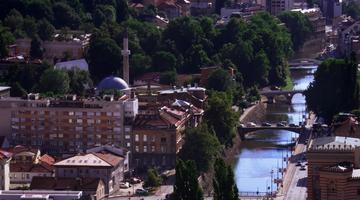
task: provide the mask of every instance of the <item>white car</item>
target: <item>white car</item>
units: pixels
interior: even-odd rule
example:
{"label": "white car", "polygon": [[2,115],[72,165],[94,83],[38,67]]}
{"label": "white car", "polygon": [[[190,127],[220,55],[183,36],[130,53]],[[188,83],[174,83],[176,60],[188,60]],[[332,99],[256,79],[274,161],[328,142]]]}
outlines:
{"label": "white car", "polygon": [[247,125],[247,127],[256,127],[256,124],[253,122],[248,122]]}
{"label": "white car", "polygon": [[120,188],[121,188],[125,189],[130,187],[130,184],[127,182],[121,182],[120,184]]}

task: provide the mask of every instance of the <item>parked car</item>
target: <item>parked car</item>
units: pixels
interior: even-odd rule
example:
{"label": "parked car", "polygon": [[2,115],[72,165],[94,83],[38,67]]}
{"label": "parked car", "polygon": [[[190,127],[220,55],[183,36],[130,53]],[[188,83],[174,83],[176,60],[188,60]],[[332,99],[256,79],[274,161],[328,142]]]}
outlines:
{"label": "parked car", "polygon": [[240,122],[239,127],[244,128],[245,126],[245,125],[241,123]]}
{"label": "parked car", "polygon": [[139,188],[140,189],[136,189],[136,194],[141,195],[147,195],[148,193],[149,192],[145,189]]}
{"label": "parked car", "polygon": [[253,122],[248,122],[247,125],[247,127],[256,127],[256,124]]}
{"label": "parked car", "polygon": [[277,126],[280,127],[284,127],[286,125],[284,124],[280,122],[281,123],[277,123]]}
{"label": "parked car", "polygon": [[280,90],[280,87],[276,86],[271,86],[270,89],[273,90]]}
{"label": "parked car", "polygon": [[262,126],[270,127],[272,125],[269,123],[266,122],[262,123]]}
{"label": "parked car", "polygon": [[121,182],[120,184],[120,188],[121,188],[125,189],[130,187],[130,186],[129,182]]}
{"label": "parked car", "polygon": [[297,161],[297,164],[294,166],[302,166],[300,161]]}
{"label": "parked car", "polygon": [[134,184],[141,183],[141,179],[135,178],[131,178],[130,181],[131,184]]}
{"label": "parked car", "polygon": [[298,125],[291,123],[290,122],[289,127],[298,127]]}

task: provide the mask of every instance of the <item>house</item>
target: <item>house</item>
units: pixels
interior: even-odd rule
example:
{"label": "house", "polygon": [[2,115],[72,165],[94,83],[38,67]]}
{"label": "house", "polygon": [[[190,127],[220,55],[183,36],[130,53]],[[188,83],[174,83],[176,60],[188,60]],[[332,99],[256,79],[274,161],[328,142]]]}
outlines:
{"label": "house", "polygon": [[9,152],[2,150],[0,150],[0,189],[3,190],[9,190],[10,186],[10,180],[9,176],[10,172],[10,163],[12,154]]}
{"label": "house", "polygon": [[46,190],[13,190],[5,191],[1,190],[0,193],[0,200],[52,200],[79,200],[84,198],[82,198],[83,194],[82,191],[66,191]]}
{"label": "house", "polygon": [[334,137],[324,137],[312,139],[309,143],[306,155],[308,162],[307,191],[307,199],[311,200],[316,199],[359,199],[360,177],[360,139],[356,138],[336,136]]}
{"label": "house", "polygon": [[124,180],[124,167],[126,167],[124,163],[125,158],[116,154],[112,153],[108,151],[102,151],[100,152],[88,153],[81,155],[76,155],[55,163],[54,165],[55,169],[55,177],[60,178],[74,178],[78,177],[101,178],[105,185],[105,194],[111,194],[118,190],[120,182]]}
{"label": "house", "polygon": [[18,146],[11,147],[7,149],[6,150],[12,153],[12,158],[11,163],[38,163],[41,156],[40,156],[41,154],[40,149],[28,146],[16,145]]}
{"label": "house", "polygon": [[76,69],[76,68],[80,70],[88,71],[88,64],[85,59],[76,59],[78,60],[73,60],[61,62],[56,63],[54,67],[56,69],[69,70]]}
{"label": "house", "polygon": [[86,178],[88,177],[80,178],[67,178],[45,177],[34,177],[32,181],[30,186],[30,190],[45,190],[68,191],[83,191],[83,199],[99,200],[105,198],[105,185],[103,181],[99,178]]}

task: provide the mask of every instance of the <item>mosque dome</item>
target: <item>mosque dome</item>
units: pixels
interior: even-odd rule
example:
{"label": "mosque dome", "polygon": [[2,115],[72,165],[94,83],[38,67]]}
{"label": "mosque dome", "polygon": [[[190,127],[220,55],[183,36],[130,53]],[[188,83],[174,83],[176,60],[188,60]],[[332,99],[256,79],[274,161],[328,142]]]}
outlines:
{"label": "mosque dome", "polygon": [[127,83],[122,79],[118,77],[110,76],[105,78],[98,84],[97,89],[97,90],[104,91],[102,90],[114,89],[121,90],[128,89],[129,87]]}

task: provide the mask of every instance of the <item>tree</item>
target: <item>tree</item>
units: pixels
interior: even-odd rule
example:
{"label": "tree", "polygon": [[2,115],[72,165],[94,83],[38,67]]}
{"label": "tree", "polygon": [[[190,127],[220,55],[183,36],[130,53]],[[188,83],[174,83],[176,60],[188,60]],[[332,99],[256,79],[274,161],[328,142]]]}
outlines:
{"label": "tree", "polygon": [[4,25],[9,27],[10,29],[13,33],[18,30],[18,31],[22,31],[21,30],[23,26],[23,17],[20,12],[15,9],[12,9],[8,14],[4,20]]}
{"label": "tree", "polygon": [[162,179],[159,175],[156,169],[148,169],[147,173],[147,177],[144,183],[144,187],[159,187],[161,184]]}
{"label": "tree", "polygon": [[89,69],[91,76],[95,82],[99,81],[107,76],[114,74],[121,73],[120,69],[122,65],[121,60],[121,48],[117,45],[115,41],[109,38],[95,38],[91,39],[89,48],[88,53]]}
{"label": "tree", "polygon": [[40,39],[38,37],[34,37],[31,41],[30,53],[30,57],[33,59],[42,59],[43,55],[43,51]]}
{"label": "tree", "polygon": [[214,166],[215,172],[215,177],[213,180],[214,196],[214,200],[238,200],[239,198],[238,194],[238,190],[235,182],[233,170],[230,166],[225,164],[224,160],[219,158],[220,159],[217,159]]}
{"label": "tree", "polygon": [[53,35],[55,31],[55,30],[54,26],[45,19],[39,21],[37,27],[38,25],[38,34],[41,40],[46,41],[51,40]]}
{"label": "tree", "polygon": [[175,85],[177,78],[177,73],[174,71],[167,71],[165,72],[164,72],[160,74],[160,78],[159,82],[160,84],[169,85]]}
{"label": "tree", "polygon": [[86,92],[86,89],[88,89],[92,87],[92,80],[91,80],[89,72],[84,70],[81,70],[77,68],[67,71],[69,78],[70,82],[69,83],[69,92],[73,94],[76,94],[80,96],[84,96]]}
{"label": "tree", "polygon": [[256,78],[256,79],[251,81],[253,81],[253,84],[258,84],[262,86],[264,86],[268,84],[269,83],[268,76],[269,76],[270,64],[268,59],[267,56],[263,50],[262,50],[257,53],[256,54],[253,63],[254,69],[252,70],[253,74],[252,77]]}
{"label": "tree", "polygon": [[353,19],[358,20],[360,19],[360,7],[356,1],[352,0],[348,1],[347,1],[343,3],[342,2],[342,7],[343,13],[347,15],[352,17]]}
{"label": "tree", "polygon": [[319,116],[325,118],[326,122],[330,122],[333,116],[339,112],[348,112],[359,107],[359,86],[357,82],[357,65],[354,56],[351,60],[335,59],[328,59],[321,63],[314,75],[314,80],[305,92],[306,100],[309,109],[315,112]]}
{"label": "tree", "polygon": [[116,11],[114,7],[110,5],[98,5],[95,10],[93,17],[93,18],[95,25],[99,27],[101,25],[105,22],[115,22],[116,20]]}
{"label": "tree", "polygon": [[152,60],[151,61],[151,57],[148,56],[140,53],[136,53],[138,54],[133,54],[130,58],[130,67],[131,65],[130,72],[130,78],[133,79],[133,78],[143,74],[144,73],[150,69]]}
{"label": "tree", "polygon": [[14,36],[11,33],[8,29],[9,28],[3,27],[0,23],[0,58],[5,58],[8,54],[8,45],[12,44],[15,40]]}
{"label": "tree", "polygon": [[194,161],[189,160],[187,161],[183,161],[179,159],[176,164],[176,179],[174,187],[174,199],[179,200],[202,200],[204,199],[203,194],[203,192],[199,184],[197,179],[198,177],[195,164]]}
{"label": "tree", "polygon": [[215,159],[219,154],[221,146],[214,132],[209,130],[208,126],[206,124],[202,124],[196,128],[188,129],[185,132],[185,142],[182,148],[179,153],[179,158],[183,160],[193,160],[195,163],[199,172],[207,172],[214,163]]}
{"label": "tree", "polygon": [[76,29],[79,27],[81,20],[80,22],[80,18],[76,12],[70,6],[65,3],[61,2],[57,2],[59,3],[55,3],[53,7],[55,21],[54,22],[55,27],[58,28],[68,27],[72,29]]}
{"label": "tree", "polygon": [[66,94],[69,90],[69,83],[70,83],[68,74],[64,70],[47,69],[40,78],[40,88],[41,92],[45,93],[49,93],[50,92],[56,94]]}
{"label": "tree", "polygon": [[283,12],[278,16],[281,21],[285,24],[289,31],[290,32],[294,50],[298,50],[310,36],[313,28],[309,20],[306,15],[300,12],[286,11],[288,12]]}
{"label": "tree", "polygon": [[205,113],[205,119],[209,127],[213,127],[217,137],[221,144],[228,146],[232,146],[232,140],[236,133],[236,126],[238,119],[238,114],[233,111],[231,105],[232,107],[232,97],[228,94],[223,92],[219,92],[213,91],[209,96],[207,107]]}
{"label": "tree", "polygon": [[155,71],[160,71],[158,72],[166,71],[175,70],[176,64],[176,59],[174,55],[168,52],[162,51],[160,51],[155,53],[152,60],[153,60],[152,66]]}
{"label": "tree", "polygon": [[218,69],[212,73],[210,75],[208,79],[207,85],[207,89],[212,89],[218,91],[228,91],[232,86],[232,81],[230,76],[228,72],[225,70],[221,68],[219,69]]}
{"label": "tree", "polygon": [[36,37],[36,35],[38,31],[37,27],[37,23],[34,18],[30,17],[27,16],[26,18],[25,16],[23,28],[25,33],[26,33],[27,36],[31,38]]}

